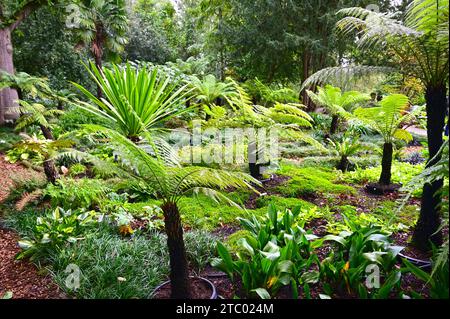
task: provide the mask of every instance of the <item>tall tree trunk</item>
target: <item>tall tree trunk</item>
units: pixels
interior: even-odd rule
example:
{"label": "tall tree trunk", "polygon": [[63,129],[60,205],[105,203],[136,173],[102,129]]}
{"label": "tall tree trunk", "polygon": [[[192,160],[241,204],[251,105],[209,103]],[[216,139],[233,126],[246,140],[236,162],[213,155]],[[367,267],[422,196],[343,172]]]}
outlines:
{"label": "tall tree trunk", "polygon": [[[102,56],[97,53],[95,53],[94,56],[96,66],[102,73]],[[100,85],[97,84],[97,98],[100,99],[103,97],[103,93]]]}
{"label": "tall tree trunk", "polygon": [[[303,74],[302,76],[303,82],[307,80],[310,75],[309,73],[310,65],[310,54],[308,49],[305,49],[304,53],[303,54]],[[309,102],[309,97],[307,93],[307,88],[306,88],[301,92],[300,93],[300,99],[305,106],[308,106]]]}
{"label": "tall tree trunk", "polygon": [[332,120],[330,128],[330,135],[333,136],[338,130],[339,120],[339,116],[337,115],[333,115],[332,118]]}
{"label": "tall tree trunk", "polygon": [[[104,36],[104,29],[102,24],[100,23],[96,23],[95,28],[96,26],[95,33],[95,37],[92,44],[91,51],[94,57],[95,63],[96,66],[99,71],[102,72],[102,62],[103,54]],[[97,85],[97,98],[100,99],[103,97],[103,93],[101,88],[100,85]]]}
{"label": "tall tree trunk", "polygon": [[[441,203],[442,198],[439,192],[443,185],[443,180],[424,185],[422,199],[421,210],[419,218],[413,237],[413,242],[415,246],[424,251],[430,249],[430,241],[434,244],[438,246],[442,244],[443,240],[442,232],[439,231],[441,223],[440,217],[440,211],[438,207]],[[443,130],[445,125],[446,107],[446,94],[447,92],[446,85],[427,88],[426,95],[427,125],[428,141],[430,157],[427,168],[433,165],[441,159],[437,158],[433,161],[443,144]]]}
{"label": "tall tree trunk", "polygon": [[[11,35],[11,31],[8,27],[0,30],[0,70],[14,75],[13,53],[13,49]],[[19,115],[14,110],[17,106],[18,95],[16,90],[7,88],[0,91],[0,125],[4,124],[6,120],[13,120],[17,119]]]}
{"label": "tall tree trunk", "polygon": [[167,203],[162,206],[165,219],[165,228],[166,232],[170,258],[170,263],[171,297],[174,299],[190,299],[191,297],[189,281],[188,268],[185,246],[183,238],[183,232],[180,215],[177,205],[174,203]]}
{"label": "tall tree trunk", "polygon": [[382,185],[390,185],[391,183],[392,171],[391,173],[392,168],[393,154],[393,144],[391,143],[385,143],[383,149],[382,166],[382,170],[379,182]]}

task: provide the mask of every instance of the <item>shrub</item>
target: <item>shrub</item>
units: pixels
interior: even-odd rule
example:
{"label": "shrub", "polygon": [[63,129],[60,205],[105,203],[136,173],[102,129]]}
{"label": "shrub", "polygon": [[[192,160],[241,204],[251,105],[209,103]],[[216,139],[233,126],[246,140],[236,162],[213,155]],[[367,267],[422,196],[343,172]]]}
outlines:
{"label": "shrub", "polygon": [[113,191],[107,181],[95,179],[71,179],[67,178],[58,180],[56,185],[50,184],[47,187],[44,195],[49,198],[53,207],[59,206],[68,209],[77,209],[84,208],[86,209],[93,208],[104,200],[107,193]]}
{"label": "shrub", "polygon": [[314,241],[317,237],[305,231],[298,223],[298,217],[301,211],[300,207],[289,210],[279,211],[274,205],[270,205],[267,215],[261,220],[253,216],[249,219],[240,219],[242,227],[250,233],[237,242],[238,248],[235,258],[221,242],[217,243],[218,258],[213,259],[212,265],[225,272],[232,280],[239,281],[242,287],[242,293],[247,297],[258,296],[263,299],[268,299],[276,295],[281,288],[290,285],[294,298],[298,298],[298,284],[307,286],[316,280],[316,276],[311,270],[314,263],[318,263],[317,255],[313,254],[313,249],[321,245],[320,241]]}
{"label": "shrub", "polygon": [[54,211],[44,216],[37,217],[35,226],[31,233],[30,237],[26,237],[18,242],[22,250],[17,256],[18,259],[30,258],[30,260],[40,260],[44,259],[50,255],[52,251],[58,251],[64,248],[65,245],[81,240],[89,227],[96,223],[96,212],[70,211],[66,211],[57,207]]}
{"label": "shrub", "polygon": [[[391,241],[382,230],[381,227],[370,224],[367,226],[362,226],[354,222],[344,215],[345,222],[349,230],[341,233],[338,236],[332,235],[325,236],[322,240],[334,243],[334,249],[330,255],[320,263],[320,277],[323,282],[323,288],[326,294],[330,296],[356,296],[363,299],[373,298],[376,299],[384,299],[389,297],[391,292],[400,290],[401,271],[395,267],[397,257],[403,247],[391,246]],[[366,285],[366,272],[369,266],[376,266],[380,267],[380,273],[382,277],[381,287],[370,290]]]}

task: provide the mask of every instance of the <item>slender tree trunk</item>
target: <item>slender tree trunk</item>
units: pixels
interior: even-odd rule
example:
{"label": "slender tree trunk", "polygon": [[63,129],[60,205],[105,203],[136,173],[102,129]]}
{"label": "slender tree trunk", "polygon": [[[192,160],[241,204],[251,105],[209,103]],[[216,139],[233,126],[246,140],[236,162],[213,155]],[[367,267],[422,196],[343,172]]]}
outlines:
{"label": "slender tree trunk", "polygon": [[382,185],[390,185],[391,183],[392,171],[391,173],[392,168],[393,154],[393,144],[391,143],[385,143],[384,146],[383,150],[382,165],[382,170],[379,182]]}
{"label": "slender tree trunk", "polygon": [[174,203],[167,203],[162,206],[165,219],[165,228],[166,232],[170,258],[170,267],[171,271],[170,275],[171,285],[171,297],[174,299],[190,299],[191,297],[189,281],[188,268],[185,246],[183,238],[183,232],[180,215],[177,205]]}
{"label": "slender tree trunk", "polygon": [[[44,171],[48,181],[49,182],[53,184],[56,184],[56,180],[60,177],[57,170],[55,163],[52,159],[46,159],[43,164],[44,167]],[[42,125],[40,125],[40,128],[45,138],[49,140],[54,140],[53,134],[49,128]]]}
{"label": "slender tree trunk", "polygon": [[332,118],[332,120],[330,128],[330,135],[332,136],[337,133],[338,129],[339,121],[339,116],[337,115],[333,115]]}
{"label": "slender tree trunk", "polygon": [[[441,203],[442,198],[439,192],[443,185],[443,180],[424,185],[422,198],[422,202],[420,215],[413,237],[413,244],[420,249],[425,251],[430,249],[430,241],[434,244],[438,246],[442,245],[443,239],[442,232],[439,230],[441,223],[440,211],[438,207]],[[445,85],[427,88],[426,94],[427,126],[429,151],[430,155],[430,160],[427,165],[429,168],[441,159],[437,158],[433,162],[431,159],[435,158],[443,144],[443,130],[445,125],[446,107],[446,96],[447,90]]]}
{"label": "slender tree trunk", "polygon": [[[13,48],[11,36],[11,31],[8,27],[0,30],[0,70],[14,75],[13,52]],[[17,107],[18,94],[16,90],[7,88],[0,91],[0,126],[4,124],[6,120],[14,120],[18,118],[18,113],[13,110]]]}
{"label": "slender tree trunk", "polygon": [[41,125],[40,124],[40,128],[44,136],[47,140],[54,140],[54,137],[51,131],[48,127]]}
{"label": "slender tree trunk", "polygon": [[[307,49],[306,48],[303,54],[303,74],[302,76],[303,82],[307,80],[310,75],[309,73],[310,65],[310,57],[309,50]],[[305,106],[308,106],[309,102],[309,97],[307,93],[307,88],[305,88],[300,94],[300,98],[302,102]]]}
{"label": "slender tree trunk", "polygon": [[[94,55],[95,63],[98,69],[102,72],[102,57],[97,53],[95,54]],[[97,84],[97,98],[100,99],[103,97],[103,93],[100,85]]]}
{"label": "slender tree trunk", "polygon": [[[102,72],[102,64],[103,52],[104,36],[104,32],[103,25],[99,23],[96,23],[95,37],[93,41],[91,50],[94,57],[96,67],[97,67],[100,72]],[[97,98],[101,99],[103,97],[103,93],[101,88],[100,85],[97,85]]]}

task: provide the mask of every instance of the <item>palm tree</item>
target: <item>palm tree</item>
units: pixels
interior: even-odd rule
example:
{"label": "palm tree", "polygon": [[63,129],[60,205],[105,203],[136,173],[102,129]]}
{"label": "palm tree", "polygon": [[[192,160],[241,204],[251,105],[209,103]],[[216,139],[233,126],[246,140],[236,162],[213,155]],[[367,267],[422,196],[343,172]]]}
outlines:
{"label": "palm tree", "polygon": [[[80,9],[79,26],[73,29],[78,39],[77,48],[89,46],[95,61],[95,64],[100,71],[102,68],[102,61],[106,53],[110,60],[117,61],[121,52],[122,52],[127,41],[125,37],[128,29],[128,24],[126,10],[126,5],[124,0],[79,0],[78,4]],[[97,97],[101,98],[102,94],[101,87],[98,87]]]}
{"label": "palm tree", "polygon": [[[356,32],[358,44],[361,48],[368,49],[379,47],[391,57],[395,70],[405,75],[416,77],[421,80],[426,89],[426,101],[428,141],[430,157],[428,168],[440,159],[438,153],[443,143],[443,128],[445,124],[447,87],[449,73],[449,0],[413,0],[407,11],[405,22],[396,21],[391,15],[358,8],[350,8],[339,11],[347,17],[338,22],[338,28],[345,35]],[[442,198],[439,191],[443,184],[442,180],[437,180],[432,183],[424,185],[420,215],[413,238],[414,245],[424,250],[430,249],[429,240],[438,245],[442,244],[442,234],[440,230],[440,212],[438,207]],[[371,74],[375,72],[386,72],[389,68],[373,66],[350,66],[324,69],[311,77],[302,85],[308,87],[321,82],[347,81],[350,77]]]}
{"label": "palm tree", "polygon": [[91,76],[104,93],[105,98],[99,99],[79,84],[73,83],[89,100],[92,104],[79,102],[79,106],[97,116],[108,121],[124,135],[137,142],[144,132],[156,128],[162,123],[185,111],[183,104],[184,98],[190,92],[185,92],[186,86],[180,86],[178,82],[172,83],[172,78],[162,75],[155,67],[152,71],[146,67],[137,69],[128,64],[123,69],[113,64],[112,69],[103,68],[103,73],[91,62],[90,70],[87,68]]}
{"label": "palm tree", "polygon": [[359,108],[354,111],[354,115],[365,124],[380,134],[384,140],[382,162],[382,170],[379,181],[381,188],[389,186],[391,184],[393,153],[394,147],[393,142],[397,139],[409,142],[413,140],[412,134],[402,128],[404,123],[409,121],[422,111],[422,108],[418,108],[413,112],[404,114],[409,105],[408,97],[400,94],[394,94],[384,98],[377,107],[367,108]]}
{"label": "palm tree", "polygon": [[165,228],[170,258],[170,274],[172,293],[172,299],[188,299],[192,296],[188,278],[188,266],[184,241],[182,224],[178,203],[181,197],[189,194],[202,192],[216,199],[228,199],[219,191],[224,191],[230,188],[242,188],[253,189],[253,185],[260,185],[258,181],[246,174],[237,172],[230,172],[200,167],[190,167],[168,166],[164,164],[163,159],[153,157],[140,147],[116,131],[99,126],[89,125],[84,128],[91,132],[102,133],[109,139],[120,159],[130,181],[134,181],[153,190],[155,195],[162,200],[162,208],[165,220]]}
{"label": "palm tree", "polygon": [[311,100],[318,106],[324,107],[332,116],[332,121],[330,129],[330,136],[334,135],[338,131],[339,119],[341,117],[347,117],[349,112],[359,103],[370,100],[370,96],[356,91],[350,91],[343,93],[340,88],[328,85],[323,88],[318,86],[318,94],[308,90],[307,93]]}

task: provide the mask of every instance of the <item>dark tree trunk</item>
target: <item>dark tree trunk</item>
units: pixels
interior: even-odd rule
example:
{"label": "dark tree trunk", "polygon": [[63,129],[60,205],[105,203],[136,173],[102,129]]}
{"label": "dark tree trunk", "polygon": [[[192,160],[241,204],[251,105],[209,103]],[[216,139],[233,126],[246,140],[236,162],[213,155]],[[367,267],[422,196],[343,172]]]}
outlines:
{"label": "dark tree trunk", "polygon": [[40,124],[40,128],[44,136],[47,140],[54,140],[54,137],[51,131],[48,127],[41,125]]}
{"label": "dark tree trunk", "polygon": [[[95,37],[93,41],[91,50],[94,57],[96,67],[97,67],[100,72],[102,72],[102,61],[103,55],[104,33],[104,29],[102,24],[100,23],[96,23]],[[101,88],[100,85],[97,85],[97,98],[100,99],[103,97],[103,93]]]}
{"label": "dark tree trunk", "polygon": [[[98,69],[102,72],[102,57],[98,54],[94,54],[95,62],[96,65]],[[97,84],[97,98],[100,99],[103,97],[103,93],[100,85]]]}
{"label": "dark tree trunk", "polygon": [[[310,70],[309,72],[310,66],[310,57],[309,50],[307,49],[306,48],[303,54],[303,72],[302,76],[303,82],[307,80],[310,75]],[[306,88],[301,92],[300,93],[300,99],[305,106],[309,106],[309,97],[307,93],[307,88]]]}
{"label": "dark tree trunk", "polygon": [[[441,224],[439,207],[442,199],[439,191],[443,185],[443,181],[437,181],[432,184],[424,184],[420,216],[413,236],[413,244],[418,248],[425,251],[430,249],[430,241],[438,247],[443,243],[443,238],[442,233],[439,229]],[[429,168],[441,159],[437,158],[433,161],[431,159],[435,158],[443,144],[443,130],[445,125],[446,107],[446,95],[447,91],[445,85],[434,87],[428,87],[426,93],[427,127],[429,151],[430,155],[430,160],[427,165]]]}
{"label": "dark tree trunk", "polygon": [[330,135],[333,136],[338,131],[339,119],[338,115],[333,115],[332,118],[332,120],[330,128]]}
{"label": "dark tree trunk", "polygon": [[[0,29],[0,70],[11,74],[15,73],[14,69],[13,58],[13,47],[11,37],[11,32],[10,28]],[[16,112],[10,112],[11,109],[17,107],[18,94],[16,90],[7,88],[0,91],[0,125],[4,124],[6,120],[14,120],[18,118],[19,114]]]}
{"label": "dark tree trunk", "polygon": [[341,172],[346,172],[348,169],[350,163],[347,156],[342,156],[340,161],[337,167],[337,169],[343,171]]}
{"label": "dark tree trunk", "polygon": [[382,166],[382,170],[379,182],[382,185],[390,185],[391,183],[392,171],[391,173],[392,168],[393,152],[393,144],[391,143],[385,143],[383,149]]}
{"label": "dark tree trunk", "polygon": [[250,175],[256,179],[260,179],[261,177],[260,166],[258,163],[258,154],[257,145],[256,141],[249,141],[248,148],[248,159]]}
{"label": "dark tree trunk", "polygon": [[48,181],[49,182],[53,184],[55,184],[57,179],[59,179],[59,175],[57,171],[56,167],[53,160],[47,159],[49,160],[45,160],[43,164],[44,168],[44,171]]}
{"label": "dark tree trunk", "polygon": [[189,281],[188,268],[185,246],[183,238],[183,232],[180,215],[177,205],[174,203],[167,203],[162,206],[165,219],[165,228],[166,232],[170,258],[171,299],[190,299],[191,297]]}

